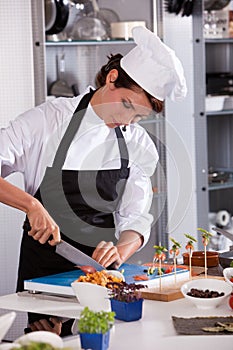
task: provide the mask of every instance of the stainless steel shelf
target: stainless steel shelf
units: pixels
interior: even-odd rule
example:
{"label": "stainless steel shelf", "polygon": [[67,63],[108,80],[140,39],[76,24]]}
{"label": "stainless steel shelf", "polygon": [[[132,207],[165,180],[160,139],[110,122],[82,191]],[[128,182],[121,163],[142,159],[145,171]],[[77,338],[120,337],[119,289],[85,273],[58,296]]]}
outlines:
{"label": "stainless steel shelf", "polygon": [[215,39],[205,39],[205,43],[208,44],[224,44],[228,43],[229,44],[233,44],[233,38],[217,38]]}
{"label": "stainless steel shelf", "polygon": [[208,112],[207,110],[206,115],[207,116],[213,116],[220,115],[218,116],[225,115],[233,115],[233,110],[223,110],[219,111],[214,111]]}
{"label": "stainless steel shelf", "polygon": [[134,44],[134,42],[132,39],[128,40],[118,40],[114,39],[116,40],[92,40],[88,41],[84,40],[62,41],[46,41],[45,43],[46,47],[53,46],[90,46],[109,45],[125,45]]}
{"label": "stainless steel shelf", "polygon": [[208,188],[209,191],[218,190],[228,189],[232,188],[233,190],[233,181],[227,181],[229,182],[222,183],[218,183],[210,184]]}

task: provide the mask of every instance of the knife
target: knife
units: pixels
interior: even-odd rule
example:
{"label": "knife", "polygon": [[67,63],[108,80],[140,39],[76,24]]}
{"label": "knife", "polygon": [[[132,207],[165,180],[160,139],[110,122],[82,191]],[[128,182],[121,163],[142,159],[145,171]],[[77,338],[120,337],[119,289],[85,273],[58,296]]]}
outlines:
{"label": "knife", "polygon": [[217,227],[213,227],[212,229],[217,232],[223,235],[232,241],[233,241],[233,234],[227,231]]}
{"label": "knife", "polygon": [[79,266],[83,266],[88,265],[94,267],[98,272],[106,268],[100,264],[92,258],[63,240],[61,240],[61,242],[56,245],[56,253],[65,258],[71,262]]}

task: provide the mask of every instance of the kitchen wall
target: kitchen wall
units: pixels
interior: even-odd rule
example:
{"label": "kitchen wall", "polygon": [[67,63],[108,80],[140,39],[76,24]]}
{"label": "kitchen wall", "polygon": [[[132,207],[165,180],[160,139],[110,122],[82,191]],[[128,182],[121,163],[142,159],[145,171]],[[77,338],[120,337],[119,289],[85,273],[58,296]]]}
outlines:
{"label": "kitchen wall", "polygon": [[[7,126],[10,120],[14,119],[19,114],[34,106],[33,58],[32,53],[31,0],[9,0],[7,1],[0,1],[0,74],[1,78],[0,97],[0,126],[3,127]],[[18,211],[4,205],[0,205],[0,225],[1,229],[0,234],[0,295],[10,294],[15,292],[19,250],[22,230],[21,229],[24,215]],[[7,336],[10,340],[22,334],[22,328],[25,318],[25,314],[18,314],[13,326]],[[22,176],[14,174],[7,179],[21,188],[23,188]],[[6,313],[6,310],[0,310],[0,314]]]}

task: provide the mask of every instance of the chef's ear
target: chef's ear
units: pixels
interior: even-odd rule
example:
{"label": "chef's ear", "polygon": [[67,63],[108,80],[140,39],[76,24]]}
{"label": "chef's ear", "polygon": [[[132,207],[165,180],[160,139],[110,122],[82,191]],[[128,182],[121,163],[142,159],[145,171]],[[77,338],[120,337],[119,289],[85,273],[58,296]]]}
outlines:
{"label": "chef's ear", "polygon": [[118,70],[116,69],[112,69],[108,74],[106,78],[106,83],[113,83],[117,80],[118,76]]}

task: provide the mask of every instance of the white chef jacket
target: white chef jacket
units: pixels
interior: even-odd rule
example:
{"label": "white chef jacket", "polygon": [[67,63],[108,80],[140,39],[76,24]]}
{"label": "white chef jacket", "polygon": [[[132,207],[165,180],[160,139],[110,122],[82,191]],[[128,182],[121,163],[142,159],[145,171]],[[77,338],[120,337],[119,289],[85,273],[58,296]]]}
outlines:
{"label": "white chef jacket", "polygon": [[[25,191],[34,195],[41,183],[47,166],[51,166],[59,144],[62,138],[75,110],[83,95],[72,98],[58,98],[47,102],[24,113],[11,122],[9,126],[0,130],[0,166],[1,176],[5,177],[14,172],[21,172],[24,177]],[[150,178],[154,172],[158,159],[158,154],[154,144],[143,127],[137,124],[131,124],[124,135],[129,154],[129,161],[130,173],[118,211],[114,213],[114,217],[116,229],[115,235],[118,240],[120,233],[125,230],[135,230],[145,237],[143,247],[149,239],[151,225],[153,218],[149,212],[152,200],[152,189]],[[95,170],[120,168],[120,159],[118,143],[114,129],[107,127],[103,120],[96,115],[90,103],[79,128],[69,148],[63,169],[76,170]]]}

